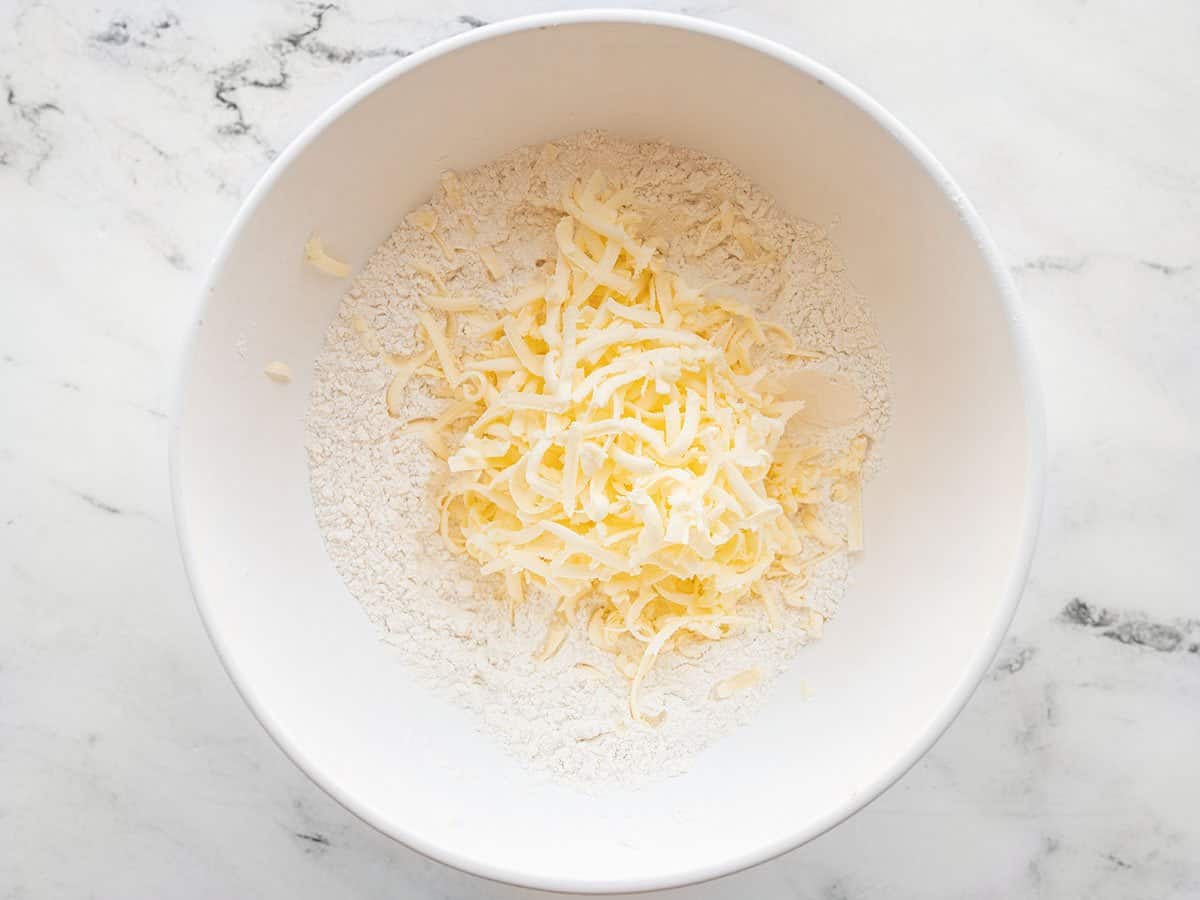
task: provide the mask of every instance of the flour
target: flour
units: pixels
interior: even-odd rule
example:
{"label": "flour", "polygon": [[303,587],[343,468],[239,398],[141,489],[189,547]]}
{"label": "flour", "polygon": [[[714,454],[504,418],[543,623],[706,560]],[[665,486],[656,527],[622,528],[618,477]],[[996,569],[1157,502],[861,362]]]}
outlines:
{"label": "flour", "polygon": [[[545,598],[532,600],[511,620],[497,583],[479,576],[476,563],[450,554],[439,540],[431,490],[445,467],[415,439],[393,437],[396,422],[437,413],[445,404],[431,379],[414,379],[393,419],[382,401],[392,374],[380,349],[405,355],[418,349],[417,296],[443,287],[452,295],[473,295],[494,309],[555,259],[553,234],[564,189],[598,168],[633,194],[642,234],[659,236],[667,267],[699,287],[721,283],[721,292],[753,305],[758,315],[788,327],[803,346],[823,352],[810,366],[854,382],[866,408],[858,422],[811,437],[836,450],[861,432],[874,439],[868,471],[878,464],[878,442],[888,423],[888,364],[863,298],[852,289],[837,252],[821,228],[786,217],[761,191],[725,162],[662,142],[629,142],[595,131],[545,146],[522,148],[477,170],[448,178],[430,202],[444,246],[415,221],[407,221],[378,249],[346,294],[319,357],[307,425],[314,505],[330,558],[382,637],[429,688],[477,714],[483,730],[519,759],[550,776],[594,789],[637,784],[683,771],[690,757],[751,714],[766,696],[774,679],[833,614],[847,582],[848,558],[841,552],[818,566],[806,583],[787,588],[793,599],[802,595],[806,609],[784,609],[782,625],[771,631],[756,610],[756,624],[742,634],[708,646],[698,658],[664,652],[642,689],[646,708],[667,710],[666,720],[657,728],[629,720],[627,680],[615,671],[614,658],[591,644],[580,621],[555,657],[536,663],[531,654],[542,644],[552,608]],[[763,679],[723,700],[712,699],[713,685],[757,666]],[[469,348],[483,339],[471,316],[458,316],[455,343]],[[834,529],[845,529],[845,509],[831,501],[821,513]],[[488,271],[488,247],[505,268]],[[721,224],[739,223],[732,236]]]}

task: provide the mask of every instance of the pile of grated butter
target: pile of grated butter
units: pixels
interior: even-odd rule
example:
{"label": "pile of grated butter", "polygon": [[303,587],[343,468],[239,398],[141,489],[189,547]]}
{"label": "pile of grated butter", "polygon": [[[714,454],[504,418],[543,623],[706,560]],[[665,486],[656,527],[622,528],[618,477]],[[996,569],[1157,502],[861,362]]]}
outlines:
{"label": "pile of grated butter", "polygon": [[[390,357],[393,373],[383,401],[394,416],[414,376],[441,379],[449,402],[438,416],[402,422],[394,435],[419,437],[445,464],[446,476],[438,489],[441,539],[452,552],[475,560],[483,574],[498,577],[514,609],[532,591],[548,593],[557,603],[538,657],[546,660],[558,650],[572,624],[586,615],[590,641],[615,655],[617,669],[630,680],[629,705],[632,718],[657,725],[664,713],[647,713],[638,699],[641,685],[664,650],[691,655],[705,642],[718,641],[747,626],[746,605],[762,605],[772,626],[779,623],[783,578],[793,583],[840,549],[862,549],[861,478],[869,440],[861,434],[836,455],[811,445],[789,424],[805,415],[806,401],[789,389],[787,365],[818,355],[798,345],[786,327],[758,320],[748,307],[712,288],[699,290],[665,269],[653,237],[640,237],[628,195],[612,188],[600,173],[568,190],[555,234],[558,255],[550,272],[512,297],[502,315],[484,311],[476,299],[439,290],[424,297],[418,318],[427,345],[410,357]],[[471,354],[453,346],[455,316],[475,317],[486,341]],[[849,525],[844,536],[821,519],[818,511],[828,498],[849,504]],[[718,698],[758,681],[753,669],[717,686]],[[412,223],[437,238],[437,216],[426,207],[410,215]],[[759,251],[748,232],[726,224],[748,255]],[[337,264],[315,246],[308,255],[326,271]],[[505,271],[493,252],[488,271]]]}

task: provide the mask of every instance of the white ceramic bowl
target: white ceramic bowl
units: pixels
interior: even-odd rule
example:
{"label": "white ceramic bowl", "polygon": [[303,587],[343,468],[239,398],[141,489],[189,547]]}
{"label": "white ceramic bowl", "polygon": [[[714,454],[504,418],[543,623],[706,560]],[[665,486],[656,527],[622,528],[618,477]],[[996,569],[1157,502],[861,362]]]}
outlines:
{"label": "white ceramic bowl", "polygon": [[[1040,503],[1041,421],[1027,350],[1017,325],[1012,289],[978,218],[944,171],[898,122],[842,78],[792,51],[743,33],[691,19],[638,12],[587,12],[529,18],[481,29],[411,56],[372,78],[318,119],[281,155],[242,207],[216,258],[179,385],[172,435],[174,498],[184,556],[201,612],[221,657],[251,708],[287,754],[333,796],[376,828],[443,862],[497,879],[542,888],[579,891],[650,889],[713,877],[769,858],[817,835],[870,801],[924,753],[962,707],[988,665],[1016,606],[1033,545]],[[595,127],[630,136],[661,137],[731,159],[796,216],[832,223],[854,282],[869,296],[894,364],[894,413],[883,472],[866,491],[868,545],[837,619],[784,677],[755,721],[702,754],[689,773],[635,794],[595,799],[536,781],[473,730],[468,715],[433,698],[388,657],[327,558],[312,510],[302,432],[312,364],[345,285],[300,265],[300,247],[313,232],[324,235],[357,267],[449,168],[471,168],[518,146]],[[263,376],[261,367],[274,358],[291,362],[295,382],[284,389]],[[801,703],[801,679],[815,692]]]}

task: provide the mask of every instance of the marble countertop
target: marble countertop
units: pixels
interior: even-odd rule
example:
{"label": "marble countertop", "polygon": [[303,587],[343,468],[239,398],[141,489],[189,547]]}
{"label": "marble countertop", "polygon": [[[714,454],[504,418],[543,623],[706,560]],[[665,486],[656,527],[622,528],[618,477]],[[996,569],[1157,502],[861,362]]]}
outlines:
{"label": "marble countertop", "polygon": [[[202,629],[179,561],[167,492],[167,390],[206,264],[241,198],[268,162],[311,117],[357,82],[421,45],[495,19],[552,6],[540,0],[237,2],[11,0],[0,9],[0,714],[0,898],[94,897],[534,897],[435,865],[372,831],[322,793],[278,751],[235,694]],[[676,898],[1200,897],[1200,599],[1196,577],[1200,459],[1200,5],[1164,0],[1150,16],[1119,0],[1020,0],[1004,4],[789,3],[778,0],[655,3],[748,28],[797,47],[856,81],[911,126],[953,172],[989,224],[1016,277],[1040,361],[1049,421],[1049,489],[1039,550],[1020,611],[993,670],[948,734],[900,783],[848,823],[782,859],[709,885],[667,893]]]}

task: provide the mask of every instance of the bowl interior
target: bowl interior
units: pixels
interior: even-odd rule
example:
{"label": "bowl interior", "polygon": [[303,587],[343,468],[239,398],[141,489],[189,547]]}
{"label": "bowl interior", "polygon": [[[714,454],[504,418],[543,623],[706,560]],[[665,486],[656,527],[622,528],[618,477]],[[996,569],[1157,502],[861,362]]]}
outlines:
{"label": "bowl interior", "polygon": [[[603,20],[501,31],[402,64],[316,126],[282,160],[248,203],[216,264],[181,390],[174,436],[176,498],[188,567],[210,632],[241,690],[283,748],[329,791],[377,827],[444,861],[494,877],[542,887],[583,890],[648,888],[713,875],[769,856],[812,836],[863,804],[915,759],[965,700],[1008,621],[1027,557],[1034,435],[1003,288],[949,190],[887,126],[846,94],[840,80],[717,33],[660,21]],[[833,228],[855,284],[869,296],[894,365],[893,417],[883,471],[866,491],[867,547],[837,618],[781,682],[758,718],[699,757],[689,774],[637,793],[596,799],[535,780],[474,731],[468,715],[433,697],[388,656],[327,558],[311,509],[303,425],[314,360],[345,285],[300,264],[302,245],[316,232],[336,254],[359,266],[446,169],[472,167],[518,146],[596,127],[633,137],[663,137],[734,161],[795,215]],[[262,365],[275,358],[291,363],[295,381],[284,388],[262,376]]]}

